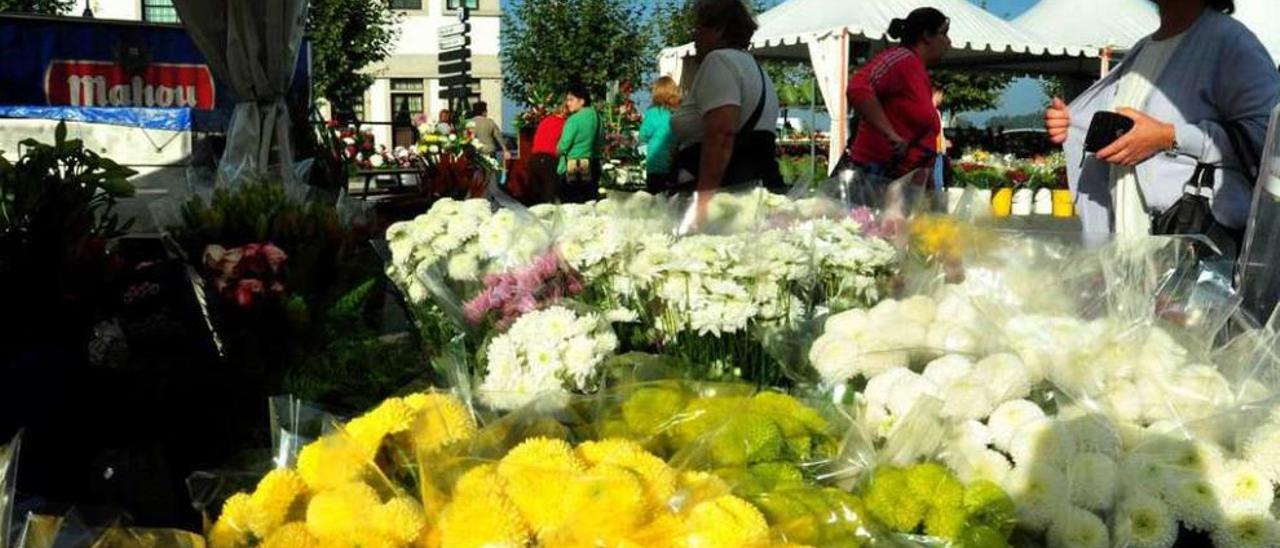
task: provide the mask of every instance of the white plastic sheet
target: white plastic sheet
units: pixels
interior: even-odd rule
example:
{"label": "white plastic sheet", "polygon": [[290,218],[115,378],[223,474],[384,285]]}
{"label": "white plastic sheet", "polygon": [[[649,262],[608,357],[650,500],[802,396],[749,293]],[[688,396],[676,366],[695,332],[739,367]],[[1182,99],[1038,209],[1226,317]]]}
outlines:
{"label": "white plastic sheet", "polygon": [[260,177],[279,178],[288,185],[296,182],[289,132],[290,120],[284,98],[290,86],[304,31],[308,2],[304,0],[174,0],[175,6],[188,32],[207,60],[216,77],[231,86],[240,101],[235,107],[227,134],[227,145],[216,176],[218,185],[230,185]]}

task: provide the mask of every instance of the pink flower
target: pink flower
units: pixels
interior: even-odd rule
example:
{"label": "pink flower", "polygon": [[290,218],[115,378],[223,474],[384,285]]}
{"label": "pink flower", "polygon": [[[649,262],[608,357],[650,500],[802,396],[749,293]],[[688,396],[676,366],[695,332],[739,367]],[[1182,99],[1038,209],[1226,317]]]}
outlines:
{"label": "pink flower", "polygon": [[261,252],[265,258],[268,265],[273,272],[277,272],[287,259],[287,254],[280,248],[270,243],[261,246]]}
{"label": "pink flower", "polygon": [[244,279],[239,282],[235,290],[235,298],[240,307],[247,308],[253,304],[254,295],[263,293],[263,284],[260,280],[254,279]]}
{"label": "pink flower", "polygon": [[475,325],[481,324],[485,316],[492,308],[492,304],[490,292],[486,291],[464,304],[463,311],[465,317],[468,323]]}
{"label": "pink flower", "polygon": [[579,295],[584,289],[583,285],[577,276],[569,275],[567,283],[567,289],[570,295]]}

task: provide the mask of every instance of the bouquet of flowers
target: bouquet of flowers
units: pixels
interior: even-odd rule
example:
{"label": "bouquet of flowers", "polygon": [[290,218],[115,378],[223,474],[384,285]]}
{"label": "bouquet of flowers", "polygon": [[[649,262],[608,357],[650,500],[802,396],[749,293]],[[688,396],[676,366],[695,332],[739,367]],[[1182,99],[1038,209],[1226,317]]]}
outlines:
{"label": "bouquet of flowers", "polygon": [[598,387],[603,374],[601,367],[605,359],[617,349],[618,340],[605,318],[591,314],[579,314],[562,306],[554,306],[541,310],[533,310],[519,317],[508,330],[490,340],[483,352],[484,372],[479,387],[488,403],[503,409],[513,409],[547,393],[564,393],[566,389],[579,393],[589,393]]}
{"label": "bouquet of flowers", "polygon": [[253,306],[256,299],[263,294],[278,297],[284,294],[283,276],[281,271],[287,258],[287,254],[279,248],[270,243],[261,244],[253,243],[244,246],[228,249],[216,244],[210,244],[205,250],[203,256],[204,265],[212,277],[215,290],[226,298],[233,300],[243,308],[249,308]]}

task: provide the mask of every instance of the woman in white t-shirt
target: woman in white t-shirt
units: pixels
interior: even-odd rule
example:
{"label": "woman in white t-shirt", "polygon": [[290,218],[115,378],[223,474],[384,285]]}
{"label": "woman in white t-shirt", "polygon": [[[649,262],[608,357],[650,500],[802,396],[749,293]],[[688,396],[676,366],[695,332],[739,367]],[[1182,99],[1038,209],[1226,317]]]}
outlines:
{"label": "woman in white t-shirt", "polygon": [[751,54],[745,51],[757,26],[741,0],[699,0],[694,8],[695,40],[700,66],[689,91],[672,117],[672,128],[680,143],[676,158],[678,180],[676,190],[698,190],[701,204],[714,190],[727,186],[759,182],[771,190],[785,191],[776,158],[776,122],[779,110],[778,98],[773,84]]}

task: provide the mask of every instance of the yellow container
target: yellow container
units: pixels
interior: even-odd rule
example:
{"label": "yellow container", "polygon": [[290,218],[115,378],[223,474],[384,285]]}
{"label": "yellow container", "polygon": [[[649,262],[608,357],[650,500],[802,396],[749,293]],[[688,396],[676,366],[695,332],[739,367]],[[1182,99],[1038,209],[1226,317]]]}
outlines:
{"label": "yellow container", "polygon": [[1054,189],[1052,193],[1053,208],[1052,213],[1055,218],[1069,218],[1074,217],[1074,202],[1072,194],[1070,190],[1060,190]]}
{"label": "yellow container", "polygon": [[999,188],[994,191],[992,202],[992,212],[994,217],[999,218],[1005,218],[1011,215],[1014,190],[1011,188]]}

